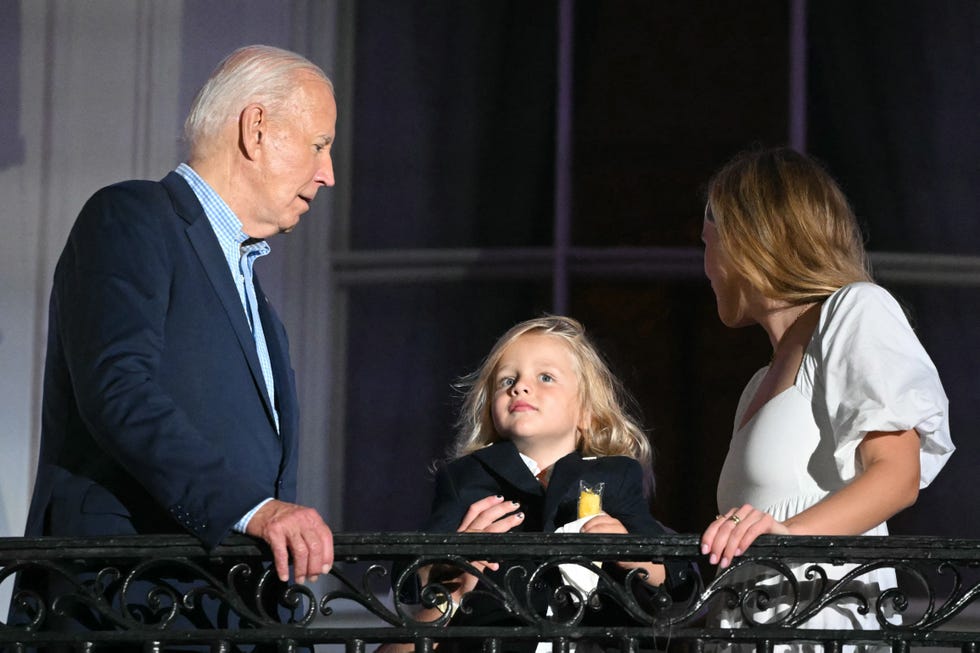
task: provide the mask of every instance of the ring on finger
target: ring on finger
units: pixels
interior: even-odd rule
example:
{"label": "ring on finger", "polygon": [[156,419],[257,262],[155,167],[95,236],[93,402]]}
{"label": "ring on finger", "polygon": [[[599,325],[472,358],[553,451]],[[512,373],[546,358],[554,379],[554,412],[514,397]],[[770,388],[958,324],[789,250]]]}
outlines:
{"label": "ring on finger", "polygon": [[741,520],[741,519],[738,515],[733,513],[728,519],[737,525]]}

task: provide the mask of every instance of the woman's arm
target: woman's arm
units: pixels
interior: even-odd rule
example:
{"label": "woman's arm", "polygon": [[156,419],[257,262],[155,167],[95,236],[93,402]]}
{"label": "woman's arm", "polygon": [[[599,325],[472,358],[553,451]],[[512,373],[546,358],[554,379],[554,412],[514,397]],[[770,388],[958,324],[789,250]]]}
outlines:
{"label": "woman's arm", "polygon": [[760,534],[793,535],[859,535],[885,521],[901,510],[913,504],[917,499],[920,479],[919,462],[919,436],[914,429],[896,432],[872,432],[867,435],[857,449],[861,471],[852,482],[808,509],[782,522],[748,504],[728,511],[710,524],[702,536],[702,553],[709,554],[709,562],[725,569],[734,557],[743,553]]}

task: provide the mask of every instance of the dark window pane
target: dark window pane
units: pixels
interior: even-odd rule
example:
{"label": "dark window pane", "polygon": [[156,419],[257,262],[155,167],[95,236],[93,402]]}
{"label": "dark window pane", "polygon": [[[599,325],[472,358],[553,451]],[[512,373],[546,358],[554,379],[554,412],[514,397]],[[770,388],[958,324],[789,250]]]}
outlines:
{"label": "dark window pane", "polygon": [[478,366],[498,337],[515,323],[542,313],[550,300],[550,284],[537,282],[483,282],[462,284],[392,285],[353,288],[349,298],[344,515],[345,531],[416,530],[427,515],[432,496],[430,467],[435,460],[444,457],[452,438],[459,400],[451,384]]}
{"label": "dark window pane", "polygon": [[655,451],[654,468],[656,485],[652,512],[667,525],[682,532],[699,532],[716,513],[715,490],[720,469],[728,448],[736,406],[742,388],[756,370],[767,364],[772,349],[762,329],[728,329],[718,320],[713,293],[706,281],[582,281],[574,283],[572,309],[575,316],[582,320],[640,406]]}
{"label": "dark window pane", "polygon": [[556,42],[556,11],[553,3],[525,2],[384,2],[370,0],[358,2],[356,57],[357,87],[354,112],[351,248],[517,246],[550,244],[552,231]]}
{"label": "dark window pane", "polygon": [[715,168],[751,143],[783,144],[787,137],[788,71],[788,2],[755,2],[750,9],[738,2],[585,2],[577,4],[574,200],[574,242],[584,246],[642,245],[690,245],[689,222],[702,214],[701,188]]}

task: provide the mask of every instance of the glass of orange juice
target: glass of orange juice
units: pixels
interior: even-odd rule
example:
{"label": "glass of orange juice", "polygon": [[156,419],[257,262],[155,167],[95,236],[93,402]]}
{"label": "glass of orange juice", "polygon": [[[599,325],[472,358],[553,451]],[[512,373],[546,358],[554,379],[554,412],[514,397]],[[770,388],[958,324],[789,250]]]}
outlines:
{"label": "glass of orange juice", "polygon": [[602,491],[604,486],[603,482],[589,484],[584,481],[580,481],[580,493],[578,501],[578,518],[582,518],[592,516],[602,512]]}

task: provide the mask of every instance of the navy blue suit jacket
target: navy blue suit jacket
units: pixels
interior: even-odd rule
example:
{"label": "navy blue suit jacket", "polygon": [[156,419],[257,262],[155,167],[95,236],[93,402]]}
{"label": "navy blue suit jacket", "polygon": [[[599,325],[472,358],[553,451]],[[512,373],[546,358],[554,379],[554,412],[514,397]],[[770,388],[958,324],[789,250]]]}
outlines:
{"label": "navy blue suit jacket", "polygon": [[[56,268],[51,296],[39,467],[25,534],[58,536],[190,532],[212,547],[220,542],[236,521],[266,497],[295,501],[298,420],[295,389],[285,330],[255,280],[260,312],[272,365],[277,396],[268,398],[249,324],[230,271],[204,210],[183,178],[172,172],[160,182],[128,181],[101,189],[85,204],[74,226]],[[270,409],[274,401],[282,427],[277,434]]]}

